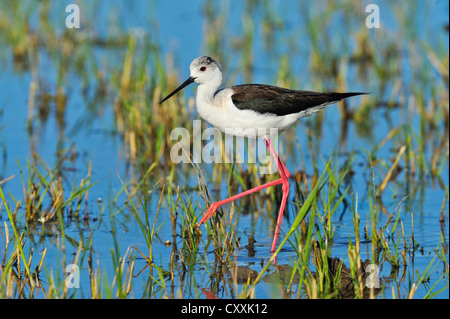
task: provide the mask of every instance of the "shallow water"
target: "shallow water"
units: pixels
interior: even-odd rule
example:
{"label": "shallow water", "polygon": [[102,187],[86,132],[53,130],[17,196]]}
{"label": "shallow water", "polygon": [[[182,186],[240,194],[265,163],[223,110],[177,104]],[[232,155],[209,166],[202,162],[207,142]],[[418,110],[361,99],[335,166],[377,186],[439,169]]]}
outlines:
{"label": "shallow water", "polygon": [[[65,74],[64,90],[68,97],[63,123],[59,123],[53,106],[46,121],[33,121],[33,132],[27,131],[28,99],[32,70],[29,66],[21,68],[14,62],[10,44],[0,37],[0,152],[0,181],[15,176],[1,185],[4,193],[18,200],[24,197],[18,162],[25,175],[27,163],[35,151],[48,167],[54,167],[60,159],[61,149],[70,149],[74,159],[64,162],[62,174],[69,185],[88,175],[88,162],[92,161],[92,182],[99,182],[90,189],[87,205],[80,215],[89,212],[89,221],[64,216],[65,253],[69,259],[76,254],[80,238],[87,240],[92,232],[93,261],[111,282],[114,275],[110,253],[116,240],[122,256],[129,247],[136,247],[144,252],[146,247],[139,224],[130,209],[116,210],[114,204],[121,206],[126,200],[119,177],[126,182],[132,177],[126,146],[115,125],[113,105],[118,88],[109,85],[104,99],[95,100],[96,87],[72,68]],[[308,130],[313,131],[314,151],[324,159],[319,161],[319,172],[331,155],[341,166],[351,153],[355,154],[351,187],[347,200],[358,193],[358,212],[360,216],[360,232],[368,224],[370,208],[368,186],[372,181],[372,169],[367,166],[369,153],[393,128],[410,125],[415,135],[420,135],[420,117],[416,112],[406,113],[409,108],[376,108],[368,117],[369,133],[361,131],[351,120],[344,131],[338,107],[332,106],[324,112],[321,130],[314,130],[315,118],[305,119],[295,130],[302,153],[301,157],[292,132],[283,135],[283,155],[291,172],[301,170],[304,162],[307,176],[312,176],[314,163],[308,144]],[[188,75],[188,65],[194,57],[215,52],[205,39],[208,25],[204,2],[186,3],[134,1],[130,4],[120,1],[98,1],[94,4],[81,1],[82,13],[94,18],[95,24],[84,27],[100,38],[116,39],[131,32],[150,38],[158,45],[162,57],[173,53],[180,84]],[[324,2],[311,7],[290,2],[274,2],[269,8],[258,7],[251,15],[254,27],[253,50],[254,68],[250,80],[255,83],[272,83],[280,69],[279,60],[284,57],[291,61],[290,69],[300,88],[318,90],[316,82],[311,82],[311,52],[313,48],[302,10],[322,13]],[[436,255],[435,249],[443,242],[447,246],[449,241],[448,226],[439,222],[442,206],[449,185],[448,142],[447,137],[445,163],[442,173],[437,178],[416,176],[413,183],[407,180],[408,175],[401,171],[395,181],[389,184],[381,199],[388,213],[392,213],[403,198],[401,217],[405,234],[413,234],[419,248],[397,276],[415,278],[417,269],[421,274]],[[215,287],[215,295],[220,298],[237,298],[232,281],[214,282],[203,263],[215,270],[213,246],[203,251],[207,241],[204,228],[197,266],[181,281],[185,274],[181,268],[174,271],[176,275],[173,283],[149,295],[148,286],[152,278],[144,269],[147,261],[137,253],[130,298],[178,296],[185,298],[206,298],[200,290]],[[383,26],[391,31],[391,36],[400,38],[405,31],[401,22],[407,16],[415,21],[415,38],[437,50],[444,47],[448,55],[448,32],[443,32],[443,25],[448,22],[448,2],[418,3],[419,8],[412,16],[406,9],[405,16],[399,16],[399,8],[386,1],[379,1]],[[248,235],[254,234],[256,241],[254,253],[242,248],[235,251],[233,256],[238,266],[245,266],[259,272],[270,257],[270,248],[273,232],[273,221],[267,216],[274,213],[262,205],[254,214],[239,214],[245,210],[238,203],[235,207],[238,218],[237,234],[245,246]],[[247,9],[233,2],[233,7],[214,3],[217,12],[228,12],[223,36],[231,42],[220,43],[219,50],[226,59],[221,61],[227,83],[241,83],[246,81],[239,54],[230,44],[244,34],[243,18]],[[59,221],[43,223],[28,223],[28,238],[25,251],[46,249],[44,277],[58,274],[64,279],[60,253],[61,233]],[[163,268],[169,268],[173,246],[163,244],[172,238],[168,200],[165,193],[157,221],[158,232],[153,247],[154,263]],[[94,64],[105,74],[106,82],[111,79],[114,70],[122,68],[124,48],[93,46],[86,61],[86,75],[96,71]],[[341,206],[333,217],[334,241],[331,246],[331,257],[338,257],[347,263],[349,237],[354,237],[351,209]],[[362,26],[340,22],[345,18],[344,7],[348,2],[338,2],[333,19],[323,21],[328,24],[331,52],[351,51],[339,41],[348,33],[353,35]],[[199,201],[194,213],[199,217],[206,207],[197,189],[198,183],[192,164],[180,164],[174,182],[181,187],[193,187],[186,194],[193,203]],[[47,85],[53,93],[58,83],[59,67],[51,55],[41,47],[36,71],[42,85]],[[372,76],[362,82],[355,65],[349,65],[346,89],[353,91],[370,91],[373,98],[385,101],[393,89],[375,93],[377,79]],[[222,186],[215,185],[213,164],[200,163],[214,199],[225,198],[228,194],[226,178],[222,178]],[[270,12],[284,21],[284,27],[276,30],[269,48],[265,47],[263,25],[266,13]],[[76,298],[91,297],[87,262],[85,258],[80,267],[80,288],[68,292]],[[64,31],[65,8],[61,2],[52,1],[50,18],[57,34]],[[255,291],[255,298],[284,298],[278,285],[262,280]],[[392,285],[408,285],[408,281],[395,281],[389,277],[392,270],[388,262],[379,273],[385,286],[380,297],[392,298]],[[289,264],[296,259],[296,251],[286,244],[277,258],[278,264]],[[414,82],[416,76],[408,68],[408,60],[416,58],[409,53],[398,62],[406,66],[400,76],[407,83]],[[397,153],[389,140],[376,154],[379,159],[389,162]],[[286,232],[297,214],[292,191],[283,227]],[[149,212],[156,212],[160,190],[160,184],[151,195]],[[441,276],[444,264],[440,261],[429,279],[432,284]],[[370,243],[362,243],[361,259],[370,258]],[[374,29],[371,35],[376,46],[382,47],[384,43]],[[427,285],[421,285],[415,295],[417,299],[428,293]],[[29,19],[31,27],[38,25],[37,7]],[[375,167],[374,174],[379,184],[385,173]],[[333,82],[324,80],[319,86],[324,90],[334,86]],[[5,230],[0,228],[0,247],[5,247]],[[6,213],[1,208],[0,221],[9,222]],[[186,98],[193,97],[195,88],[185,90]],[[350,108],[357,108],[360,99],[349,101]],[[448,195],[443,208],[448,223]],[[439,294],[438,298],[449,298],[448,289]],[[448,279],[441,280],[435,290],[448,284]],[[384,225],[387,215],[380,213],[380,225]],[[389,79],[388,86],[395,87],[397,79]],[[424,158],[431,158],[431,149],[427,147]],[[32,5],[27,1],[18,1],[25,7]],[[159,177],[169,173],[161,167]],[[319,46],[326,42],[320,34]],[[195,111],[192,120],[199,118]],[[224,209],[226,219],[229,206]]]}

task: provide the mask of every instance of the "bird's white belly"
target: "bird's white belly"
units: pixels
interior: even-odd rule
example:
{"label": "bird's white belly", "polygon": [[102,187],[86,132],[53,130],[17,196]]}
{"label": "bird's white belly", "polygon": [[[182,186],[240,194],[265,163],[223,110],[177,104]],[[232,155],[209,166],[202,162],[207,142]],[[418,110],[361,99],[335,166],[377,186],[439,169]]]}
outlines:
{"label": "bird's white belly", "polygon": [[213,126],[228,134],[238,136],[243,136],[251,138],[264,138],[278,134],[296,124],[301,116],[298,114],[291,114],[283,116],[278,116],[268,113],[264,114],[251,110],[244,110],[236,108],[233,104],[231,98],[231,92],[228,92],[228,89],[224,89],[214,97],[213,103],[209,103],[197,98],[197,108],[199,115]]}

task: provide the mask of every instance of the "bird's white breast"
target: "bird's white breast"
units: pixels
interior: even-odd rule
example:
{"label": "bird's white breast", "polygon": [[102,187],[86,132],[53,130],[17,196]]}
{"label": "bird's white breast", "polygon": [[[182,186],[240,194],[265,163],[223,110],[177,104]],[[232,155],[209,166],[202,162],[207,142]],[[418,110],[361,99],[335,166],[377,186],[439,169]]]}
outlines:
{"label": "bird's white breast", "polygon": [[200,85],[197,94],[197,108],[199,115],[213,126],[226,133],[233,135],[254,138],[258,137],[263,138],[275,134],[280,133],[297,123],[300,117],[299,114],[291,114],[283,116],[279,116],[269,113],[263,114],[249,109],[245,110],[236,108],[233,103],[231,97],[233,93],[232,89],[226,88],[211,97],[210,92],[206,92],[207,87]]}

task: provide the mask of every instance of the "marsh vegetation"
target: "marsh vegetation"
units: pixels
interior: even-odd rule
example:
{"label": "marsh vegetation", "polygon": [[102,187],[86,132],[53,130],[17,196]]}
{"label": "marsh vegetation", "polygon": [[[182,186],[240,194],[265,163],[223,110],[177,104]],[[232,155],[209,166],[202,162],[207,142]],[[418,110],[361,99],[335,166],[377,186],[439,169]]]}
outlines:
{"label": "marsh vegetation", "polygon": [[[65,28],[65,3],[58,1],[18,1],[0,2],[0,298],[448,298],[449,278],[448,251],[449,232],[449,76],[448,3],[380,1],[381,28],[366,28],[366,9],[360,1],[287,1],[202,1],[190,6],[181,1],[176,7],[165,2],[79,1],[82,18],[81,29]],[[225,206],[202,229],[195,226],[211,202],[277,178],[276,174],[258,174],[258,163],[172,163],[169,153],[177,141],[170,138],[173,129],[181,127],[192,133],[196,114],[193,88],[159,106],[159,101],[186,77],[190,60],[200,55],[210,55],[220,61],[226,75],[224,84],[259,83],[319,91],[367,91],[370,95],[334,105],[314,117],[304,119],[297,128],[280,135],[278,148],[291,172],[291,191],[276,255],[272,256],[269,251],[282,189],[275,187]]]}

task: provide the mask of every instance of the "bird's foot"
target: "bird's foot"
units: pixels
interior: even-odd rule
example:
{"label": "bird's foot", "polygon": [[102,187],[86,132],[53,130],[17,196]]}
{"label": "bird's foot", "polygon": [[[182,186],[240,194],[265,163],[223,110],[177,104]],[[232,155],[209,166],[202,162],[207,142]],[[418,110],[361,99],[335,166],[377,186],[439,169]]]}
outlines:
{"label": "bird's foot", "polygon": [[202,218],[198,224],[198,228],[199,227],[209,219],[216,211],[219,207],[217,204],[218,203],[213,203],[208,209],[205,213]]}

